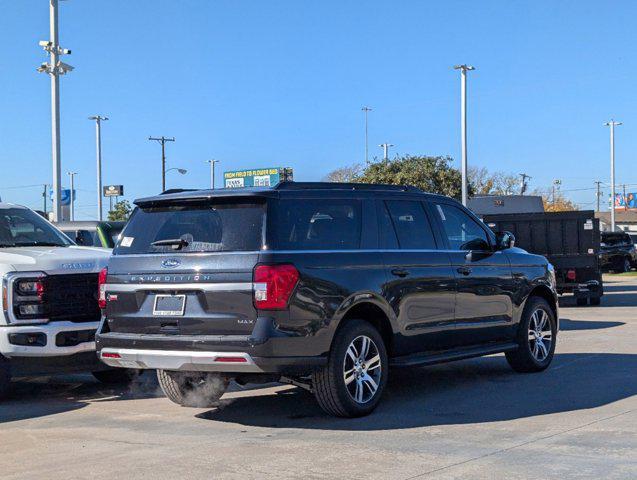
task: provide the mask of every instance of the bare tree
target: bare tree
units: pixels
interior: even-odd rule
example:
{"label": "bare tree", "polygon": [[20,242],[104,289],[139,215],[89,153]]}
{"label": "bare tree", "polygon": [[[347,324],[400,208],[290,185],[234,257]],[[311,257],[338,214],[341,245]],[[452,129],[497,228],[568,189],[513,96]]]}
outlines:
{"label": "bare tree", "polygon": [[511,195],[519,193],[520,187],[520,183],[517,176],[501,172],[490,172],[484,167],[469,167],[469,182],[474,195]]}
{"label": "bare tree", "polygon": [[339,168],[329,173],[324,177],[324,181],[331,182],[340,182],[344,183],[356,181],[357,178],[362,174],[363,170],[363,166],[360,164],[355,164],[348,166]]}

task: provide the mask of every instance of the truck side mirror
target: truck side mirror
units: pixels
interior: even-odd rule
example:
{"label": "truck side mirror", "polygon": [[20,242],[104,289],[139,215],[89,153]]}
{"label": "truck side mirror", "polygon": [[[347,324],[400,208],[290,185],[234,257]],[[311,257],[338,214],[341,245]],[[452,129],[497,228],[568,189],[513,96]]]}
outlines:
{"label": "truck side mirror", "polygon": [[496,233],[496,248],[499,250],[503,250],[511,248],[515,246],[515,237],[512,233],[507,231],[506,231]]}
{"label": "truck side mirror", "polygon": [[76,233],[75,241],[77,245],[84,246],[93,246],[93,242],[92,237],[90,232],[86,230],[77,230]]}

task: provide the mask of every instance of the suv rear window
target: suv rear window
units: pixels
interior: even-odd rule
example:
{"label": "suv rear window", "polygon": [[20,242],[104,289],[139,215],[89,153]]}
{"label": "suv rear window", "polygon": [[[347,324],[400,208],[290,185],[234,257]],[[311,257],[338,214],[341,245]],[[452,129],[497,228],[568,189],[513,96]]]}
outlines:
{"label": "suv rear window", "polygon": [[[263,227],[265,215],[265,204],[238,202],[231,203],[184,205],[179,204],[167,206],[136,209],[121,235],[114,251],[115,255],[157,253],[176,253],[230,251],[256,251],[261,249],[263,242]],[[175,240],[173,245],[152,245],[163,240]]]}
{"label": "suv rear window", "polygon": [[273,247],[282,250],[325,250],[356,249],[360,248],[361,234],[361,201],[354,199],[282,199],[275,203],[274,214],[269,230],[272,234]]}

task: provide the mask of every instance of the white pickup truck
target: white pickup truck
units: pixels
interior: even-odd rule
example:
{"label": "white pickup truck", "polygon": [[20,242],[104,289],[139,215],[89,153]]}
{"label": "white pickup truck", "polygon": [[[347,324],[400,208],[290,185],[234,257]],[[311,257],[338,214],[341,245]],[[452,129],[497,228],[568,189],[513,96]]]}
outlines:
{"label": "white pickup truck", "polygon": [[110,250],[76,246],[61,232],[39,215],[26,207],[0,202],[0,283],[2,291],[0,298],[0,397],[8,394],[11,378],[80,371],[92,372],[99,381],[112,382],[125,379],[119,371],[109,369],[97,360],[94,337],[102,314],[98,304],[98,274],[106,265]]}

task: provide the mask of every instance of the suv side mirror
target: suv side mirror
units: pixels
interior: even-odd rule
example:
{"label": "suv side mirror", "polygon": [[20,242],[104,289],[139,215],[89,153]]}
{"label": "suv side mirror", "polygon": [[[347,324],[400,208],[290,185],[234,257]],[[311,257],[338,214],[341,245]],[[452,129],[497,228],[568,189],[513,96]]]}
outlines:
{"label": "suv side mirror", "polygon": [[499,250],[503,250],[508,249],[514,247],[515,243],[515,237],[512,233],[507,231],[505,231],[496,233],[496,248]]}

